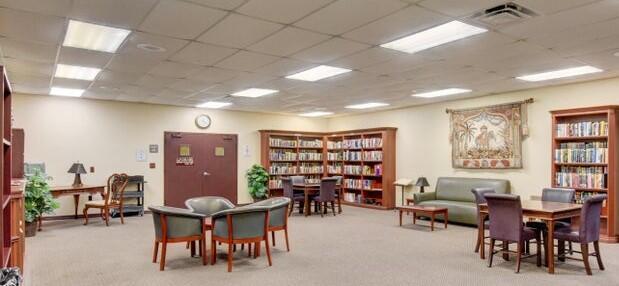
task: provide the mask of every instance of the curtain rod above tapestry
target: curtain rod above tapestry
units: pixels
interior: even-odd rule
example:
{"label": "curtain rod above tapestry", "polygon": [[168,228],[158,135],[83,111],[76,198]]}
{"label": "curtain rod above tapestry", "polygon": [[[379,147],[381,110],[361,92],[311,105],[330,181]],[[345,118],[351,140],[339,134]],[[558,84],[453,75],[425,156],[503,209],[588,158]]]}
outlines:
{"label": "curtain rod above tapestry", "polygon": [[[534,98],[530,98],[522,101],[511,102],[507,103],[503,103],[489,106],[484,106],[487,108],[500,106],[516,104],[530,104],[534,102]],[[480,107],[473,107],[475,108],[456,109],[448,109],[450,108],[445,109],[445,112],[448,114],[455,110],[460,111],[471,109],[477,109]]]}

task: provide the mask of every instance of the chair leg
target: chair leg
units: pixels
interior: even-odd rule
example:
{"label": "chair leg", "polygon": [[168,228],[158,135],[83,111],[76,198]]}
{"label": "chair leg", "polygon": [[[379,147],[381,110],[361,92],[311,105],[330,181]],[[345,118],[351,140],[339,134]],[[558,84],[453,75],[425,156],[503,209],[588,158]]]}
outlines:
{"label": "chair leg", "polygon": [[216,262],[217,251],[216,248],[216,244],[215,240],[211,239],[211,265],[214,265]]}
{"label": "chair leg", "polygon": [[483,241],[483,237],[479,237],[479,236],[478,234],[476,241],[476,245],[474,251],[476,253],[478,253],[482,242]]}
{"label": "chair leg", "polygon": [[589,262],[589,254],[588,243],[581,243],[581,247],[582,257],[587,275],[592,275],[592,273]]}
{"label": "chair leg", "polygon": [[331,205],[332,211],[334,216],[336,216],[335,203],[335,201],[331,201]]}
{"label": "chair leg", "polygon": [[195,255],[195,241],[191,241],[190,244],[190,253],[191,257],[194,257]]}
{"label": "chair leg", "polygon": [[83,209],[84,221],[85,219],[84,225],[87,225],[88,223],[88,207],[86,207]]}
{"label": "chair leg", "polygon": [[232,271],[232,267],[233,249],[233,245],[232,243],[228,243],[228,272],[230,272]]}
{"label": "chair leg", "polygon": [[289,210],[288,216],[291,216],[292,213],[294,208],[294,201],[292,201],[290,205]]}
{"label": "chair leg", "polygon": [[272,266],[272,263],[270,249],[268,238],[268,234],[265,234],[265,247],[268,261],[268,265],[271,266]]}
{"label": "chair leg", "polygon": [[271,232],[272,240],[272,244],[274,248],[276,246],[275,237],[275,231],[273,231]]}
{"label": "chair leg", "polygon": [[105,217],[106,226],[109,226],[109,209],[107,208],[104,209]]}
{"label": "chair leg", "polygon": [[248,243],[248,257],[252,258],[250,257],[252,257],[252,244],[250,243]]}
{"label": "chair leg", "polygon": [[516,265],[516,269],[515,273],[519,273],[521,264],[522,253],[523,249],[523,242],[518,242],[517,244],[517,248]]}
{"label": "chair leg", "polygon": [[605,270],[601,257],[599,245],[599,241],[594,241],[593,244],[595,253],[597,260],[598,265],[600,270]]}
{"label": "chair leg", "polygon": [[531,253],[530,252],[530,242],[528,239],[526,242],[525,240],[525,245],[524,252],[527,254]]}
{"label": "chair leg", "polygon": [[558,240],[557,247],[558,245],[558,261],[562,261],[562,262],[566,260],[565,255],[565,241],[561,240]]}
{"label": "chair leg", "polygon": [[207,265],[208,263],[207,255],[206,242],[206,237],[202,237],[204,238],[200,241],[201,249],[201,253],[203,261],[203,265]]}
{"label": "chair leg", "polygon": [[287,227],[285,228],[284,229],[285,236],[286,248],[289,253],[290,249],[289,245],[288,232]]}
{"label": "chair leg", "polygon": [[124,216],[123,207],[119,207],[119,211],[120,215],[121,224],[124,224]]}
{"label": "chair leg", "polygon": [[571,255],[573,255],[573,246],[571,240],[569,243],[568,241],[568,247],[570,256]]}
{"label": "chair leg", "polygon": [[167,244],[166,242],[162,242],[162,249],[160,263],[160,271],[164,271],[165,263],[166,256]]}
{"label": "chair leg", "polygon": [[324,217],[323,208],[322,209],[323,204],[320,202],[321,203],[317,202],[316,203],[318,206],[318,210],[320,213],[321,217]]}
{"label": "chair leg", "polygon": [[188,240],[186,243],[186,249],[189,249],[190,247],[190,243]]}
{"label": "chair leg", "polygon": [[156,263],[157,257],[158,256],[158,252],[159,242],[158,243],[155,239],[154,245],[153,256],[152,262],[155,263]]}
{"label": "chair leg", "polygon": [[489,268],[492,267],[493,258],[494,254],[495,243],[495,239],[492,239],[491,237],[489,248],[488,255],[489,253],[489,259],[488,266]]}
{"label": "chair leg", "polygon": [[542,251],[541,242],[541,238],[537,238],[536,241],[536,261],[537,259],[536,263],[537,267],[541,267],[542,261]]}

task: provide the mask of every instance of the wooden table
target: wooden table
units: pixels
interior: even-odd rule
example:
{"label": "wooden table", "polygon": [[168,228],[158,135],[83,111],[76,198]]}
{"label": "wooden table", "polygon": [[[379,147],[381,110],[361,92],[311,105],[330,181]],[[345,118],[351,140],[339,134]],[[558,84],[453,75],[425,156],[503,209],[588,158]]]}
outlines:
{"label": "wooden table", "polygon": [[442,214],[444,217],[444,228],[447,228],[448,224],[448,209],[444,207],[425,206],[417,205],[413,205],[409,206],[399,206],[395,208],[399,211],[399,223],[402,227],[402,220],[403,212],[413,212],[413,224],[416,224],[417,213],[424,215],[429,216],[431,220],[431,231],[434,231],[434,226],[435,216],[438,214]]}
{"label": "wooden table", "polygon": [[105,186],[101,185],[96,185],[92,186],[88,185],[84,185],[80,187],[68,186],[54,186],[50,188],[51,193],[54,198],[71,195],[74,197],[75,213],[74,218],[77,219],[78,217],[78,207],[80,194],[89,194],[89,200],[92,200],[91,196],[94,194],[101,194],[102,198],[104,195]]}
{"label": "wooden table", "polygon": [[[523,215],[524,217],[539,219],[545,222],[548,230],[545,240],[547,244],[545,255],[549,273],[554,274],[554,229],[555,221],[562,219],[576,217],[580,216],[582,205],[579,204],[552,202],[533,200],[521,200]],[[487,204],[480,204],[478,219],[478,239],[481,243],[480,245],[484,246],[483,242],[484,230],[483,223],[488,214],[488,209]],[[479,252],[481,259],[485,259],[485,247],[481,247]]]}
{"label": "wooden table", "polygon": [[[295,190],[304,191],[304,215],[307,216],[310,214],[310,208],[309,195],[319,193],[320,189],[320,183],[316,183],[314,184],[293,184],[293,191]],[[341,195],[342,197],[341,189],[341,185],[336,186],[336,190],[339,191],[338,202],[338,212],[340,213],[342,212],[341,205]]]}

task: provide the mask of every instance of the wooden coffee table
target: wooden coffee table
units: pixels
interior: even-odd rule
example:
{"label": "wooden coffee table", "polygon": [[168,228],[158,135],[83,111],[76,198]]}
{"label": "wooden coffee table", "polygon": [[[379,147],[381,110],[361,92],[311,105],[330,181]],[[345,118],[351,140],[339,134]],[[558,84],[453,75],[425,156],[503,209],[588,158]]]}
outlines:
{"label": "wooden coffee table", "polygon": [[444,217],[444,228],[447,228],[448,222],[448,209],[444,207],[425,206],[415,205],[409,205],[405,206],[399,206],[395,208],[399,211],[399,222],[402,227],[402,220],[403,212],[413,212],[413,224],[416,224],[416,219],[418,214],[430,217],[431,221],[430,227],[432,232],[434,230],[434,226],[435,216],[438,214],[442,214]]}

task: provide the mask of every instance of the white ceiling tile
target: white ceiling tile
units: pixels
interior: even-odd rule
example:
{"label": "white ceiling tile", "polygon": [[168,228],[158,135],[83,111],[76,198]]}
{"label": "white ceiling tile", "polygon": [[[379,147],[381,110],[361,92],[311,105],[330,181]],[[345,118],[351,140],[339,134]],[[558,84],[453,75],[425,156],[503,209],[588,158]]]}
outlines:
{"label": "white ceiling tile", "polygon": [[79,66],[92,67],[103,68],[109,63],[113,56],[113,54],[102,52],[95,51],[91,50],[81,49],[69,47],[61,47],[60,52],[58,58],[58,63],[69,65],[75,65]]}
{"label": "white ceiling tile", "polygon": [[51,79],[49,76],[37,76],[27,75],[15,73],[9,71],[8,75],[12,88],[14,85],[18,85],[27,86],[33,88],[49,88],[50,83]]}
{"label": "white ceiling tile", "polygon": [[538,13],[548,15],[580,6],[586,5],[599,0],[546,0],[542,1],[536,0],[517,0],[517,3]]}
{"label": "white ceiling tile", "polygon": [[154,6],[158,0],[133,0],[129,1],[123,0],[73,0],[73,8],[71,12],[71,18],[87,22],[91,22],[99,24],[125,28],[133,28],[137,27],[147,14]]}
{"label": "white ceiling tile", "polygon": [[207,6],[228,10],[232,10],[236,8],[245,2],[247,1],[245,0],[188,0],[188,1]]}
{"label": "white ceiling tile", "polygon": [[236,48],[244,48],[262,39],[280,29],[284,26],[283,25],[265,21],[237,14],[230,14],[225,18],[198,38],[199,41]]}
{"label": "white ceiling tile", "polygon": [[159,76],[174,78],[184,78],[191,74],[201,70],[201,66],[192,64],[180,63],[169,61],[163,61],[153,68],[148,73],[152,75]]}
{"label": "white ceiling tile", "polygon": [[213,85],[212,83],[208,83],[203,81],[199,81],[187,79],[180,79],[167,87],[177,90],[189,92],[193,92],[192,93],[201,91]]}
{"label": "white ceiling tile", "polygon": [[343,37],[353,39],[357,41],[377,45],[383,44],[391,41],[432,27],[450,21],[446,16],[415,6],[411,6],[397,12],[344,34]]}
{"label": "white ceiling tile", "polygon": [[334,1],[335,0],[313,0],[309,1],[305,0],[251,0],[247,3],[236,10],[240,13],[280,23],[290,24],[326,5]]}
{"label": "white ceiling tile", "polygon": [[619,47],[619,35],[615,35],[615,36],[600,38],[580,44],[572,46],[558,47],[553,48],[552,50],[563,56],[570,57],[581,55],[613,50]]}
{"label": "white ceiling tile", "polygon": [[149,99],[153,96],[140,95],[132,94],[131,93],[125,94],[123,93],[116,97],[115,100],[127,102],[131,102],[146,103],[148,99]]}
{"label": "white ceiling tile", "polygon": [[[475,56],[479,55],[481,57],[487,56],[493,58],[504,54],[503,50],[505,46],[517,43],[516,39],[494,32],[490,31],[475,36],[452,42],[416,53],[428,58],[454,60],[461,62],[469,62],[475,59]],[[523,50],[527,48],[523,43],[519,43],[518,46],[523,46]],[[537,50],[540,47],[531,47]]]}
{"label": "white ceiling tile", "polygon": [[182,98],[187,96],[191,94],[191,92],[183,91],[167,88],[166,88],[162,90],[157,94],[158,97],[169,98]]}
{"label": "white ceiling tile", "polygon": [[123,72],[104,70],[97,76],[97,82],[109,82],[117,84],[125,84],[134,83],[142,77],[142,73],[135,73]]}
{"label": "white ceiling tile", "polygon": [[333,38],[329,40],[295,54],[291,57],[311,62],[318,63],[325,63],[368,48],[371,46],[364,44],[339,38]]}
{"label": "white ceiling tile", "polygon": [[44,15],[8,9],[0,7],[0,36],[3,36],[20,40],[37,42],[55,45],[59,44],[64,30],[65,19],[60,17]]}
{"label": "white ceiling tile", "polygon": [[329,36],[304,30],[292,27],[288,27],[247,48],[250,50],[278,56],[287,56],[299,51],[317,44],[330,38]]}
{"label": "white ceiling tile", "polygon": [[[189,41],[171,38],[171,37],[162,36],[143,32],[132,32],[117,53],[124,54],[141,55],[163,59],[167,58],[178,51],[189,43]],[[141,44],[152,45],[164,49],[164,51],[150,51],[137,47]]]}
{"label": "white ceiling tile", "polygon": [[31,12],[65,17],[71,9],[72,0],[47,0],[43,1],[39,0],[0,0],[0,6],[5,7]]}
{"label": "white ceiling tile", "polygon": [[491,8],[501,4],[505,4],[506,1],[502,0],[461,0],[455,1],[433,0],[425,0],[417,3],[419,5],[428,9],[455,17],[468,16],[476,12]]}
{"label": "white ceiling tile", "polygon": [[221,68],[242,71],[252,71],[268,64],[274,62],[279,59],[278,57],[244,51],[241,51],[223,60],[216,64],[216,66]]}
{"label": "white ceiling tile", "polygon": [[58,46],[54,45],[48,45],[5,38],[0,38],[0,46],[3,56],[13,58],[48,63],[55,63]]}
{"label": "white ceiling tile", "polygon": [[32,94],[39,95],[46,95],[50,92],[48,87],[35,87],[28,85],[16,84],[12,84],[11,86],[14,93]]}
{"label": "white ceiling tile", "polygon": [[334,61],[329,64],[334,66],[351,69],[359,69],[387,61],[393,59],[402,54],[393,50],[378,47],[374,47],[369,49],[362,51]]}
{"label": "white ceiling tile", "polygon": [[193,80],[209,83],[218,83],[233,78],[242,72],[223,69],[212,67],[206,67],[197,72],[192,74],[187,77],[188,79]]}
{"label": "white ceiling tile", "polygon": [[153,9],[140,26],[140,30],[157,34],[165,35],[177,38],[186,39],[194,39],[208,28],[224,17],[227,13],[223,11],[210,8],[190,3],[178,1],[160,1],[158,5]]}
{"label": "white ceiling tile", "polygon": [[160,89],[165,87],[173,83],[179,79],[168,77],[164,77],[151,75],[147,74],[148,75],[145,75],[135,82],[135,84],[142,87],[151,88],[155,88]]}
{"label": "white ceiling tile", "polygon": [[159,88],[151,88],[135,85],[126,85],[128,86],[123,86],[122,90],[125,94],[138,97],[151,97],[156,95],[160,90]]}
{"label": "white ceiling tile", "polygon": [[302,81],[289,79],[285,78],[276,78],[276,79],[266,82],[265,82],[260,85],[264,88],[280,90],[287,90],[299,85],[303,83]]}
{"label": "white ceiling tile", "polygon": [[388,74],[407,71],[420,67],[431,62],[427,59],[415,54],[411,55],[401,55],[391,60],[381,63],[374,65],[369,66],[361,69],[361,71],[373,73],[384,74]]}
{"label": "white ceiling tile", "polygon": [[5,58],[4,63],[10,73],[17,73],[27,75],[45,77],[51,76],[53,74],[54,68],[53,64],[37,62],[25,60],[15,59],[9,58]]}
{"label": "white ceiling tile", "polygon": [[276,76],[285,76],[293,74],[310,68],[317,65],[309,63],[303,61],[287,58],[283,58],[275,62],[267,65],[255,70],[255,72],[265,74]]}
{"label": "white ceiling tile", "polygon": [[137,55],[127,54],[118,54],[113,56],[112,60],[110,62],[107,66],[106,69],[114,71],[124,72],[145,73],[147,72],[156,66],[162,61],[158,58]]}
{"label": "white ceiling tile", "polygon": [[188,63],[200,65],[211,65],[233,54],[239,50],[206,44],[196,43],[198,42],[193,42],[188,45],[170,58],[171,60],[184,63]]}
{"label": "white ceiling tile", "polygon": [[90,85],[93,82],[89,81],[79,80],[63,78],[53,78],[52,81],[52,86],[77,89],[87,89]]}
{"label": "white ceiling tile", "polygon": [[615,70],[619,71],[619,56],[615,56],[614,54],[619,52],[619,46],[618,48],[610,50],[589,54],[580,55],[570,59],[581,61],[580,62],[600,68],[606,70]]}
{"label": "white ceiling tile", "polygon": [[265,82],[275,79],[276,77],[263,74],[247,72],[244,72],[233,78],[222,83],[238,86],[244,86],[248,87],[257,86]]}
{"label": "white ceiling tile", "polygon": [[328,34],[338,35],[380,18],[398,10],[407,5],[401,1],[389,0],[339,0],[301,20],[294,25],[296,26]]}

